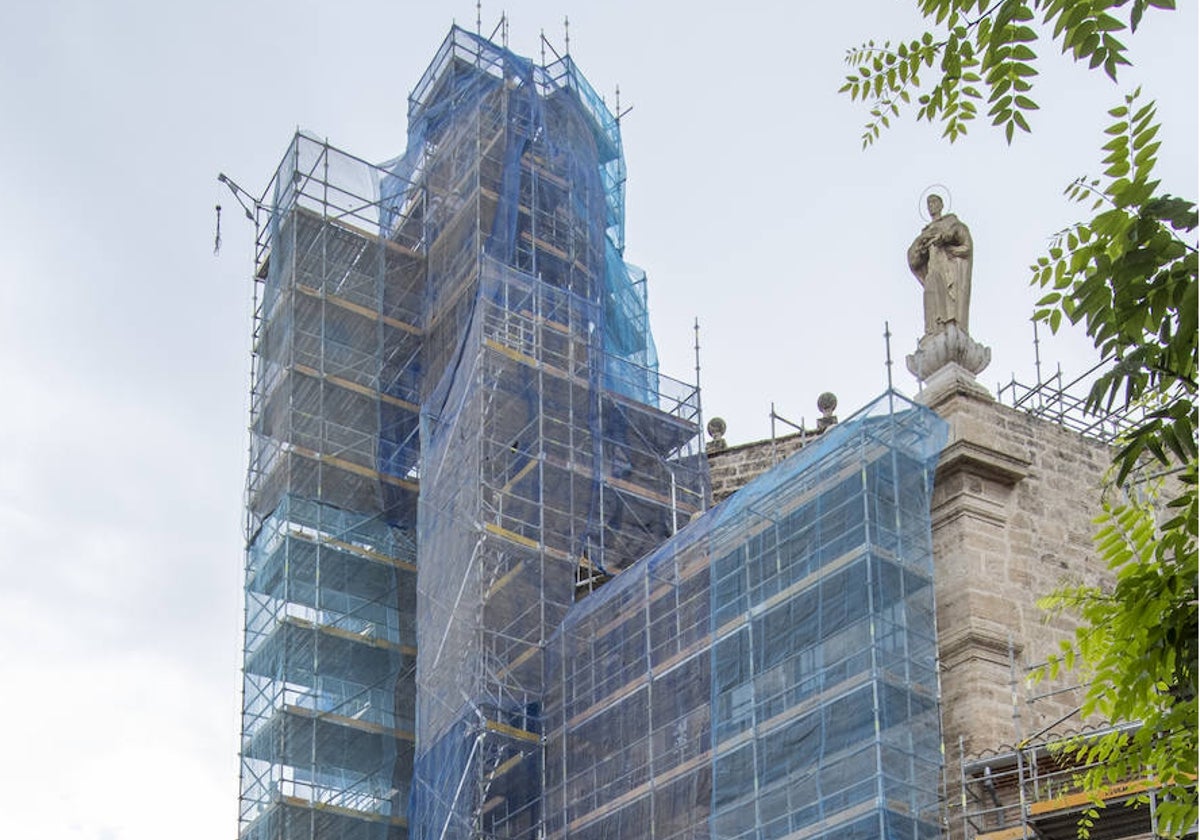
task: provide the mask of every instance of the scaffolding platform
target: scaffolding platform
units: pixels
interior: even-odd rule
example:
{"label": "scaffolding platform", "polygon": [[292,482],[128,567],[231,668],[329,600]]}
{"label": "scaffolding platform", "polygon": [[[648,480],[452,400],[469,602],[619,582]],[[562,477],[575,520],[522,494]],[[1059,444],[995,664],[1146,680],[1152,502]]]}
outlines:
{"label": "scaffolding platform", "polygon": [[1056,752],[1065,742],[1051,738],[1025,744],[1022,749],[998,755],[962,760],[961,821],[953,836],[977,840],[1014,840],[1031,837],[1040,840],[1076,840],[1081,818],[1090,817],[1089,834],[1095,840],[1152,840],[1156,789],[1149,779],[1134,779],[1109,785],[1094,794],[1081,790],[1079,776],[1083,769],[1067,756]]}

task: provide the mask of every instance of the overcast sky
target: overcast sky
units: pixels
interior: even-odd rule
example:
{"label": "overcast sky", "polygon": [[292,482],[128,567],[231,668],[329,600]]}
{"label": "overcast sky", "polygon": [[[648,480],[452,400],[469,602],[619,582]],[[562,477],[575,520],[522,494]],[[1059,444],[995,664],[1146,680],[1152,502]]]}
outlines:
{"label": "overcast sky", "polygon": [[[57,840],[195,840],[235,836],[242,564],[241,505],[247,434],[252,231],[215,179],[223,171],[255,193],[265,185],[297,126],[371,161],[393,158],[404,148],[406,97],[455,19],[474,28],[474,2],[138,1],[8,0],[0,9],[0,436],[0,836]],[[1034,378],[1027,265],[1043,250],[1047,235],[1078,217],[1060,192],[1077,175],[1097,173],[1106,109],[1137,82],[1159,100],[1164,126],[1161,174],[1168,189],[1194,198],[1197,179],[1197,16],[1194,2],[1178,13],[1148,14],[1120,88],[1046,51],[1033,134],[1010,147],[982,126],[952,148],[931,127],[903,122],[866,153],[858,145],[864,110],[838,94],[844,50],[870,37],[919,33],[913,2],[512,2],[510,47],[536,57],[539,30],[564,49],[563,16],[570,15],[570,50],[596,89],[633,108],[622,123],[628,169],[627,258],[648,270],[653,323],[665,374],[693,380],[692,321],[700,319],[705,412],[726,417],[732,443],[767,436],[769,407],[812,424],[820,391],[837,392],[843,417],[885,388],[883,323],[890,320],[898,387],[916,392],[902,362],[921,330],[920,291],[905,264],[904,250],[920,228],[919,197],[930,184],[946,184],[977,245],[971,333],[993,349],[983,383]],[[1043,343],[1043,364],[1075,374],[1092,363],[1079,336]],[[225,205],[222,252],[213,256],[214,203]],[[488,1],[482,15],[489,32],[502,8]]]}

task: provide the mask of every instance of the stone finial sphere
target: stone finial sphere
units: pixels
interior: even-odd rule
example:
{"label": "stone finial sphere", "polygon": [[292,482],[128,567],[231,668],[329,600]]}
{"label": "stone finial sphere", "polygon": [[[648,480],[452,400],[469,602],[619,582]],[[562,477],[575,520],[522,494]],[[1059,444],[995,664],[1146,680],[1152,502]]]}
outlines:
{"label": "stone finial sphere", "polygon": [[822,392],[817,399],[817,407],[822,414],[827,416],[832,414],[836,410],[838,403],[836,395],[831,392]]}

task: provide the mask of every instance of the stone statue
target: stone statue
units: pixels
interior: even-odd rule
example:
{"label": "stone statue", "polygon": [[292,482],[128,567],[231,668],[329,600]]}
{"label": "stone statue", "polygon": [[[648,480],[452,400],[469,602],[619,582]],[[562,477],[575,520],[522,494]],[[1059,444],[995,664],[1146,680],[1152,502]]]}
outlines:
{"label": "stone statue", "polygon": [[990,364],[991,349],[972,339],[967,331],[974,254],[970,231],[954,214],[943,214],[944,205],[942,197],[932,193],[926,200],[931,219],[907,250],[908,266],[924,288],[924,332],[914,353],[906,357],[907,368],[927,386],[923,393],[931,406],[943,393],[968,391],[986,399],[992,398],[973,378]]}
{"label": "stone statue", "polygon": [[969,229],[953,214],[943,215],[943,200],[938,194],[930,194],[926,200],[931,219],[907,250],[907,256],[910,269],[924,288],[924,315],[926,336],[944,331],[949,324],[954,324],[963,333],[969,333],[968,318],[973,258],[973,247]]}

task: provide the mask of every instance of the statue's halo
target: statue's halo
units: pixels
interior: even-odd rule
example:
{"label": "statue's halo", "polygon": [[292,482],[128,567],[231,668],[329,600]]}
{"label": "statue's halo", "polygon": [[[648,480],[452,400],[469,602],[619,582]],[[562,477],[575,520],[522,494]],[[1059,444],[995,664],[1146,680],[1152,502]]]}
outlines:
{"label": "statue's halo", "polygon": [[936,194],[943,200],[943,213],[950,213],[952,208],[952,197],[949,188],[942,184],[933,184],[926,188],[921,195],[918,208],[920,217],[924,222],[928,223],[931,219],[927,209],[927,201],[930,195]]}

